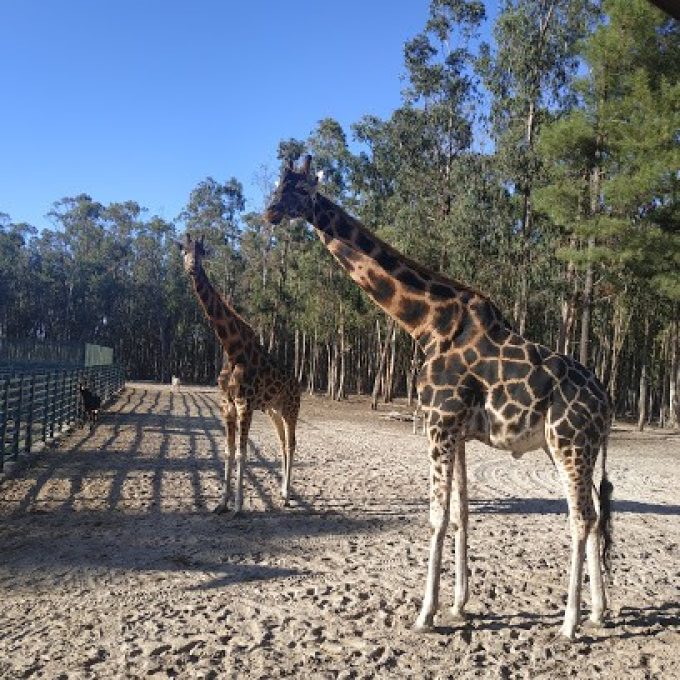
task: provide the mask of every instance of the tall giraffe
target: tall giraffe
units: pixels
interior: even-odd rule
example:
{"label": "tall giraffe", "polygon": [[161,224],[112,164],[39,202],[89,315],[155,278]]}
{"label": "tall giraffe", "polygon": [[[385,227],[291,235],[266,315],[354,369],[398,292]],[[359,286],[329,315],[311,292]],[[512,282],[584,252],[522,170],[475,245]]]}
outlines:
{"label": "tall giraffe", "polygon": [[[480,292],[419,265],[376,237],[355,218],[317,192],[317,180],[311,173],[309,155],[298,172],[291,162],[285,170],[265,215],[275,225],[285,218],[304,218],[314,226],[322,242],[355,282],[418,342],[426,356],[418,378],[418,391],[428,422],[430,473],[430,522],[432,531],[424,599],[415,626],[416,630],[431,630],[438,605],[443,539],[450,518],[455,528],[455,591],[452,615],[462,619],[468,596],[467,542],[468,518],[465,442],[473,439],[511,452],[514,458],[539,447],[545,449],[558,470],[567,495],[572,541],[571,565],[566,612],[560,633],[572,639],[580,622],[581,585],[586,552],[592,595],[591,621],[601,624],[606,607],[602,563],[608,569],[611,538],[611,485],[606,474],[606,446],[612,417],[606,392],[593,374],[573,359],[529,341],[514,332],[492,301]],[[594,505],[594,468],[600,447],[602,451],[602,479],[599,490],[599,518]],[[452,481],[455,489],[455,502],[451,504]]]}
{"label": "tall giraffe", "polygon": [[[222,345],[224,352],[224,364],[218,380],[222,395],[222,410],[226,433],[225,465],[222,498],[214,512],[222,513],[227,511],[231,493],[231,471],[236,461],[236,489],[232,512],[233,516],[242,510],[243,488],[243,469],[247,454],[248,436],[254,410],[261,409],[269,415],[280,441],[282,460],[282,476],[281,493],[286,505],[289,497],[292,466],[296,442],[295,433],[300,404],[301,389],[298,380],[278,364],[260,345],[251,326],[241,318],[213,286],[205,273],[202,262],[206,253],[202,237],[194,240],[187,232],[184,242],[177,242],[183,254],[183,264],[192,281],[195,294],[205,314]],[[238,453],[236,449],[236,435],[237,427],[239,432]]]}

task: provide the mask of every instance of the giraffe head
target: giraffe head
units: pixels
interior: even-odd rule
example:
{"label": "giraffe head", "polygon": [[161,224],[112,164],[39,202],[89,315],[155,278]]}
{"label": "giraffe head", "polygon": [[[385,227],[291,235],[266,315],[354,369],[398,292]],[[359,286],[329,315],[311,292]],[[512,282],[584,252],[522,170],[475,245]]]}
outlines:
{"label": "giraffe head", "polygon": [[311,217],[318,184],[318,178],[310,172],[311,156],[307,155],[300,170],[295,170],[292,160],[286,166],[279,182],[265,213],[266,219],[274,225],[278,224],[285,218]]}
{"label": "giraffe head", "polygon": [[184,236],[184,241],[177,241],[177,244],[182,254],[184,267],[185,271],[191,275],[195,275],[202,267],[202,261],[206,256],[206,250],[204,246],[204,241],[203,236],[193,240],[189,232]]}

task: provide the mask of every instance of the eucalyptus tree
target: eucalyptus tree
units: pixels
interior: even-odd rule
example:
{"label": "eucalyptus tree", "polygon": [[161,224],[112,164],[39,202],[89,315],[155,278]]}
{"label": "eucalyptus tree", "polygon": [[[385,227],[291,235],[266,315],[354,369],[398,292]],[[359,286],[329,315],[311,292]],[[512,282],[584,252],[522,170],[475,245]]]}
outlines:
{"label": "eucalyptus tree", "polygon": [[0,337],[17,337],[24,328],[32,335],[42,332],[42,324],[35,317],[35,313],[40,307],[39,290],[30,279],[30,254],[29,245],[37,230],[26,224],[14,224],[6,213],[0,213]]}
{"label": "eucalyptus tree", "polygon": [[412,126],[419,153],[412,158],[405,181],[422,198],[421,215],[415,215],[414,224],[437,249],[435,266],[444,271],[456,268],[452,258],[453,236],[465,217],[458,208],[466,199],[469,189],[466,179],[470,171],[474,123],[478,101],[473,66],[474,56],[471,50],[471,41],[477,34],[485,15],[483,3],[472,0],[432,0],[425,28],[404,46],[407,85],[404,92],[406,114],[395,118],[395,123]]}
{"label": "eucalyptus tree", "polygon": [[644,425],[652,396],[658,400],[663,389],[647,389],[650,384],[667,385],[669,380],[677,382],[678,375],[671,376],[667,366],[677,363],[677,339],[660,352],[659,348],[677,323],[680,294],[680,236],[677,227],[680,156],[677,133],[680,128],[680,75],[676,66],[680,61],[680,26],[673,20],[643,1],[608,0],[602,4],[609,19],[588,39],[585,54],[591,69],[585,104],[599,114],[602,144],[611,168],[602,181],[602,204],[607,217],[602,251],[609,261],[616,259],[640,292],[638,324],[633,327],[638,340],[633,346],[639,354],[633,373],[639,384],[638,412],[640,429]]}
{"label": "eucalyptus tree", "polygon": [[[680,86],[676,68],[680,55],[680,32],[675,24],[644,1],[609,0],[601,4],[606,17],[582,45],[587,70],[576,86],[579,98],[575,108],[543,129],[540,146],[551,169],[551,180],[539,193],[539,202],[556,225],[563,229],[569,244],[560,255],[583,273],[580,354],[582,361],[599,359],[599,370],[619,410],[636,409],[643,425],[649,400],[647,387],[650,376],[666,385],[677,386],[677,363],[677,305],[679,285],[680,238],[676,230],[679,153],[676,134],[680,124]],[[601,307],[598,316],[603,324],[596,347],[590,347],[590,301],[594,292],[594,273],[598,273],[599,289],[613,304]],[[631,383],[639,382],[637,405],[630,402]],[[667,394],[667,402],[674,390],[663,388]]]}
{"label": "eucalyptus tree", "polygon": [[65,305],[65,323],[70,341],[77,342],[89,341],[107,344],[115,339],[116,324],[109,324],[113,319],[116,300],[124,294],[124,280],[122,272],[125,250],[118,235],[108,222],[108,218],[119,219],[126,211],[125,221],[133,221],[139,218],[140,207],[133,202],[113,208],[109,213],[105,206],[84,193],[74,197],[67,197],[55,203],[49,215],[55,223],[63,243],[67,275],[67,285]]}
{"label": "eucalyptus tree", "polygon": [[[190,193],[188,202],[177,218],[188,231],[200,234],[204,237],[209,251],[209,256],[206,261],[206,269],[212,277],[218,289],[229,298],[236,298],[238,294],[237,285],[245,268],[240,253],[241,224],[239,215],[245,209],[245,200],[241,183],[233,177],[222,184],[210,176],[198,183]],[[197,311],[196,322],[192,330],[194,337],[194,351],[202,352],[209,348],[214,357],[215,372],[219,371],[222,363],[222,347],[206,324],[201,325]]]}
{"label": "eucalyptus tree", "polygon": [[534,251],[536,240],[542,238],[542,225],[537,224],[533,201],[534,189],[545,182],[544,167],[536,150],[536,138],[547,112],[567,106],[573,101],[569,85],[577,65],[577,45],[588,29],[593,13],[591,0],[571,0],[567,3],[556,0],[504,0],[493,30],[496,45],[482,44],[477,68],[491,97],[489,118],[495,146],[495,159],[516,200],[513,220],[516,236],[513,258],[517,273],[515,280],[514,320],[520,333],[524,333],[527,323],[530,290],[536,287],[534,264],[537,259]]}
{"label": "eucalyptus tree", "polygon": [[[484,17],[484,3],[465,0],[432,0],[425,27],[404,45],[405,84],[402,105],[385,121],[368,115],[353,126],[354,136],[362,148],[351,164],[351,181],[356,194],[355,206],[364,223],[410,256],[432,267],[458,276],[462,275],[471,252],[462,247],[463,234],[469,230],[474,178],[478,171],[479,155],[472,151],[474,123],[478,102],[472,65],[474,60],[470,45]],[[399,363],[412,379],[411,367],[417,366],[417,349],[401,332],[392,340],[393,329],[386,325],[378,355],[385,358],[383,379],[378,368],[374,392],[382,379],[388,399],[393,375],[389,368]],[[389,359],[386,354],[388,342],[392,347]]]}
{"label": "eucalyptus tree", "polygon": [[176,262],[177,258],[172,242],[176,234],[173,225],[154,215],[151,219],[138,221],[127,235],[126,244],[127,289],[125,297],[118,302],[125,311],[126,319],[118,342],[122,346],[119,355],[130,362],[130,372],[138,377],[169,381],[171,375],[177,372],[176,358],[172,355],[186,345],[188,339],[185,334],[187,312],[192,309],[183,276]]}

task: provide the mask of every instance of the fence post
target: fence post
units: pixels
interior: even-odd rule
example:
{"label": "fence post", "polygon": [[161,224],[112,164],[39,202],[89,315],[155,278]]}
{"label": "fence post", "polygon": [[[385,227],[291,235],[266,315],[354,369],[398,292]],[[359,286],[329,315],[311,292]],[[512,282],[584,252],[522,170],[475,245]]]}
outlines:
{"label": "fence post", "polygon": [[24,450],[26,453],[30,452],[32,444],[33,417],[34,413],[35,380],[36,376],[35,375],[30,375],[29,395],[29,399],[26,422],[26,434],[24,446]]}
{"label": "fence post", "polygon": [[75,421],[77,413],[76,408],[76,404],[74,398],[74,386],[75,384],[73,371],[68,371],[67,406],[67,411],[66,424],[69,425]]}
{"label": "fence post", "polygon": [[49,437],[51,440],[54,436],[54,428],[56,416],[56,410],[57,388],[58,384],[56,372],[52,372],[50,383],[53,395],[50,395],[50,391],[48,389],[48,399],[50,407],[49,410]]}
{"label": "fence post", "polygon": [[9,378],[0,383],[2,386],[2,411],[0,415],[0,473],[4,464],[5,452],[5,440],[8,415],[7,408],[8,410],[8,398],[10,381]]}
{"label": "fence post", "polygon": [[59,419],[58,423],[60,433],[63,429],[64,421],[65,421],[66,411],[65,407],[66,403],[66,372],[67,371],[63,370],[61,376],[61,389],[59,390],[61,394],[58,413],[59,415]]}
{"label": "fence post", "polygon": [[19,379],[19,384],[17,401],[15,406],[13,426],[12,449],[11,454],[15,459],[18,453],[21,422],[21,418],[23,394],[23,374]]}
{"label": "fence post", "polygon": [[43,396],[42,430],[41,435],[42,442],[46,444],[47,437],[49,414],[50,396],[49,392],[50,382],[50,375],[48,371],[45,375],[45,382]]}

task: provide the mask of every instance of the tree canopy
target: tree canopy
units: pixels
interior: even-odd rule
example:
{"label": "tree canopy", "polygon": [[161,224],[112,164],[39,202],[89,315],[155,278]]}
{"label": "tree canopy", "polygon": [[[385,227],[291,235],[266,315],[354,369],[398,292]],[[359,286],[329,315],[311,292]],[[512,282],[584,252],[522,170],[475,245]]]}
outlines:
{"label": "tree canopy", "polygon": [[[672,423],[677,419],[680,328],[680,136],[680,24],[644,0],[503,0],[488,44],[479,40],[486,7],[477,0],[431,0],[427,22],[404,44],[404,85],[401,104],[385,120],[368,114],[345,130],[334,118],[321,119],[306,139],[281,139],[277,155],[282,164],[311,152],[323,192],[413,259],[487,292],[526,336],[581,358],[604,380],[619,412]],[[418,355],[409,338],[396,331],[335,264],[306,223],[274,228],[257,212],[246,212],[241,180],[206,178],[189,192],[184,210],[171,222],[150,214],[133,200],[106,205],[85,194],[57,199],[50,213],[53,228],[39,231],[0,212],[0,337],[112,345],[130,377],[168,380],[173,373],[189,381],[212,382],[221,363],[221,350],[194,299],[173,242],[184,229],[204,235],[211,254],[205,265],[215,284],[253,326],[266,347],[291,364],[310,389],[325,389],[338,399],[352,390],[381,392],[388,400],[395,393],[411,393]],[[262,175],[264,201],[278,168],[270,168]]]}

